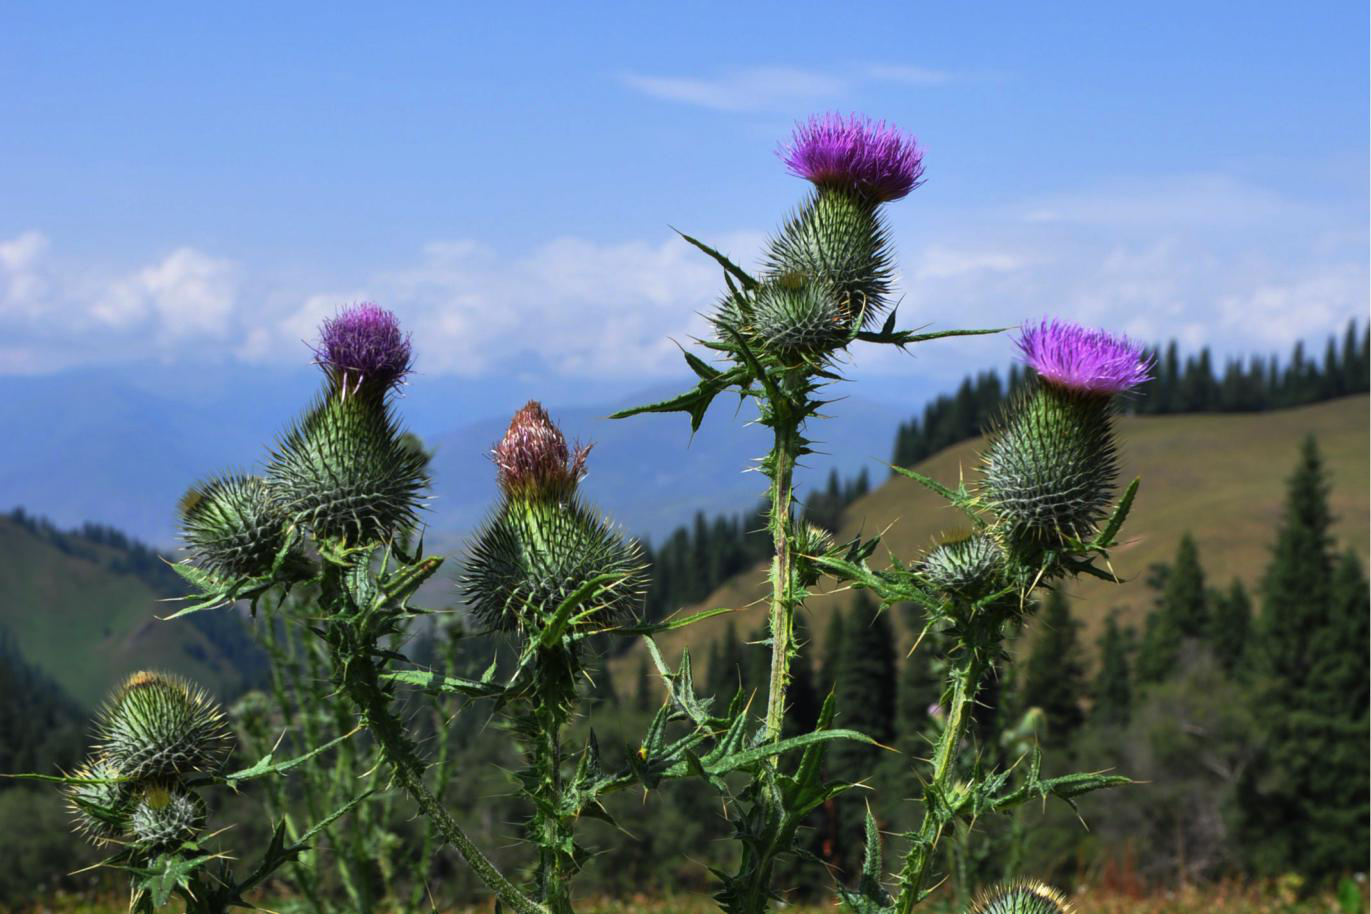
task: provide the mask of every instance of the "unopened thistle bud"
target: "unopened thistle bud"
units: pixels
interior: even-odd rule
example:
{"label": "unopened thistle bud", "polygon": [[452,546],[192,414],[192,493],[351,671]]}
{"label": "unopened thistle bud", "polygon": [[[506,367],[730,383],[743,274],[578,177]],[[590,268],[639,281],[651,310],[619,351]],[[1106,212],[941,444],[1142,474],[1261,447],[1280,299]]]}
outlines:
{"label": "unopened thistle bud", "polygon": [[570,453],[563,435],[539,404],[533,401],[517,413],[506,435],[493,451],[504,502],[475,537],[460,584],[469,607],[481,622],[492,629],[536,633],[566,599],[596,578],[605,582],[577,611],[578,627],[611,628],[634,615],[644,596],[643,562],[639,548],[575,497],[575,485],[585,471],[586,447]]}
{"label": "unopened thistle bud", "polygon": [[180,504],[183,535],[193,560],[212,573],[230,577],[253,577],[267,573],[285,542],[286,522],[265,481],[259,477],[236,474],[229,474],[195,486],[184,495]]}
{"label": "unopened thistle bud", "polygon": [[1059,546],[1064,537],[1087,538],[1101,521],[1113,496],[1118,470],[1115,440],[1112,427],[1112,398],[1147,379],[1150,365],[1140,346],[1126,339],[1071,324],[1048,322],[1025,328],[1018,343],[1027,364],[1038,373],[1040,383],[1014,401],[990,437],[984,460],[983,500],[998,517],[1010,541],[1043,547]]}
{"label": "unopened thistle bud", "polygon": [[925,557],[919,570],[930,584],[945,593],[958,595],[973,599],[993,593],[1000,585],[1002,577],[1003,554],[998,544],[991,538],[979,533],[945,541]]}
{"label": "unopened thistle bud", "polygon": [[974,900],[969,914],[1072,914],[1074,909],[1059,891],[1039,881],[1025,880],[996,887],[980,893]]}
{"label": "unopened thistle bud", "polygon": [[326,319],[321,327],[319,344],[314,349],[317,363],[323,368],[336,388],[344,393],[366,389],[382,393],[400,384],[412,368],[412,347],[409,335],[403,332],[394,313],[373,303],[368,302],[341,309],[333,318]]}
{"label": "unopened thistle bud", "polygon": [[825,283],[776,279],[762,284],[755,292],[752,304],[753,318],[751,327],[762,348],[786,360],[813,360],[839,349],[850,340],[856,315],[850,306],[850,296],[840,296]]}
{"label": "unopened thistle bud", "polygon": [[356,544],[384,542],[400,529],[416,524],[422,491],[427,484],[427,456],[407,443],[383,398],[352,396],[328,396],[316,405],[281,437],[268,470],[268,483],[277,505],[289,519],[309,529],[316,537]]}
{"label": "unopened thistle bud", "polygon": [[134,781],[163,778],[168,779],[185,773],[214,771],[224,762],[229,748],[227,723],[219,707],[204,690],[177,676],[147,671],[134,674],[113,694],[102,709],[97,727],[100,754],[109,765]]}
{"label": "unopened thistle bud", "polygon": [[67,805],[78,831],[95,845],[100,846],[116,841],[127,832],[134,791],[130,783],[123,779],[119,769],[105,759],[97,757],[89,760],[74,772],[74,777],[85,781],[66,784],[65,791]]}
{"label": "unopened thistle bud", "polygon": [[142,789],[130,813],[128,827],[132,838],[140,845],[149,850],[175,847],[193,838],[204,825],[206,814],[205,802],[195,793],[174,783],[151,783]]}
{"label": "unopened thistle bud", "polygon": [[497,468],[498,482],[502,492],[508,499],[548,500],[557,501],[572,497],[579,481],[586,472],[585,463],[591,448],[587,445],[569,449],[565,437],[539,402],[531,401],[516,412],[505,434],[490,453]]}

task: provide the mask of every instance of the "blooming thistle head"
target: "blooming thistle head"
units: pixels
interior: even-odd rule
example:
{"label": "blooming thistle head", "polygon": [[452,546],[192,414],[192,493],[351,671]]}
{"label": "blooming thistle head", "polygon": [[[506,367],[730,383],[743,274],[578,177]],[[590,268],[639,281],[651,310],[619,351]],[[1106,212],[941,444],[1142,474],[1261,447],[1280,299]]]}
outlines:
{"label": "blooming thistle head", "polygon": [[1073,323],[1044,319],[1040,324],[1023,326],[1017,345],[1026,364],[1034,370],[1044,382],[1079,394],[1109,396],[1126,392],[1149,380],[1152,361],[1140,345],[1122,336],[1115,336],[1103,330],[1086,328]]}
{"label": "blooming thistle head", "polygon": [[383,392],[401,383],[412,368],[412,348],[409,334],[403,332],[394,313],[371,302],[341,308],[334,317],[326,319],[321,326],[319,344],[314,349],[316,359],[339,389],[346,391],[350,386],[359,389],[364,385]]}
{"label": "blooming thistle head", "polygon": [[1072,914],[1074,909],[1061,892],[1041,882],[1034,880],[1022,880],[996,887],[978,894],[973,903],[969,914]]}
{"label": "blooming thistle head", "polygon": [[923,152],[914,137],[883,121],[878,122],[855,114],[845,117],[836,113],[812,116],[806,123],[798,124],[789,143],[777,151],[792,174],[810,181],[821,189],[838,188],[856,192],[872,203],[880,203],[900,199],[920,184],[923,173]]}
{"label": "blooming thistle head", "polygon": [[585,465],[590,446],[577,446],[573,451],[569,449],[565,437],[539,402],[531,401],[516,412],[505,434],[490,453],[497,467],[500,488],[507,498],[520,498],[532,500],[562,500],[573,494],[579,481],[586,473]]}

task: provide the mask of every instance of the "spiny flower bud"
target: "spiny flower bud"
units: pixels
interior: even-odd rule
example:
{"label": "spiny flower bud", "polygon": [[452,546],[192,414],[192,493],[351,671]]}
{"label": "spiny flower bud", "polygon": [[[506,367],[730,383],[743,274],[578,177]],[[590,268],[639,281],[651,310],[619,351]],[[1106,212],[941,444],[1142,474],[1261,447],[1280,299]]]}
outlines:
{"label": "spiny flower bud", "polygon": [[978,533],[945,541],[925,557],[920,568],[923,575],[933,586],[947,593],[962,595],[973,599],[994,592],[1002,576],[1003,553],[997,543],[989,537]]}
{"label": "spiny flower bud", "polygon": [[752,329],[764,349],[786,359],[812,360],[837,350],[849,341],[853,328],[854,313],[850,308],[850,298],[839,296],[824,283],[774,280],[763,284],[756,290],[752,304],[753,316]]}
{"label": "spiny flower bud", "polygon": [[97,727],[100,753],[108,763],[134,781],[173,777],[190,772],[215,770],[224,762],[228,749],[227,723],[218,706],[203,689],[177,676],[145,671],[131,675],[102,708]]}
{"label": "spiny flower bud", "polygon": [[390,413],[389,405],[382,398],[329,396],[317,404],[280,439],[267,472],[273,499],[288,518],[312,531],[316,537],[357,544],[387,541],[399,529],[416,524],[422,489],[427,485],[427,456],[407,443]]}
{"label": "spiny flower bud", "polygon": [[585,464],[591,446],[577,446],[573,453],[568,447],[565,437],[539,402],[532,400],[515,413],[505,434],[490,453],[498,471],[499,485],[506,498],[558,500],[569,498],[586,471]]}
{"label": "spiny flower bud", "polygon": [[835,112],[814,116],[806,123],[797,125],[790,143],[782,146],[778,153],[792,173],[812,182],[821,189],[836,188],[855,192],[875,203],[891,201],[904,197],[921,182],[923,171],[923,154],[914,137],[891,125],[853,114],[846,118]]}
{"label": "spiny flower bud", "polygon": [[580,628],[609,629],[636,615],[645,593],[644,563],[638,547],[573,498],[567,501],[511,500],[481,529],[471,548],[460,584],[470,610],[489,628],[534,635],[568,597],[595,578],[608,575],[612,580],[577,610]]}
{"label": "spiny flower bud", "polygon": [[204,824],[206,816],[205,802],[194,792],[173,783],[153,783],[143,788],[129,816],[129,831],[136,842],[148,849],[173,848],[194,837]]}
{"label": "spiny flower bud", "polygon": [[64,790],[68,807],[78,831],[95,845],[101,846],[121,838],[127,831],[133,788],[127,781],[122,779],[119,769],[105,759],[97,757],[89,760],[76,770],[73,777],[92,781],[87,783],[68,783]]}
{"label": "spiny flower bud", "polygon": [[367,388],[383,392],[400,384],[412,368],[412,350],[410,336],[402,331],[394,313],[370,302],[342,308],[333,318],[326,319],[320,328],[320,342],[314,349],[316,360],[339,390]]}
{"label": "spiny flower bud", "polygon": [[1140,348],[1128,341],[1067,324],[1045,322],[1039,327],[1026,329],[1018,344],[1028,364],[1041,376],[1036,389],[1017,397],[990,436],[984,460],[983,501],[999,517],[1009,542],[1048,548],[1061,544],[1064,537],[1087,538],[1101,521],[1113,496],[1118,470],[1116,447],[1112,426],[1111,397],[1146,379],[1148,367]]}
{"label": "spiny flower bud", "polygon": [[183,535],[193,559],[204,568],[216,574],[232,577],[253,577],[267,573],[285,542],[285,518],[274,501],[265,481],[259,477],[239,474],[229,474],[192,487],[180,501]]}
{"label": "spiny flower bud", "polygon": [[863,328],[877,323],[888,307],[894,269],[887,228],[877,210],[863,198],[849,191],[834,190],[816,193],[795,214],[788,219],[770,245],[763,261],[768,279],[792,288],[807,286],[831,290],[846,314],[861,315]]}
{"label": "spiny flower bud", "polygon": [[1023,880],[1000,886],[982,892],[974,899],[970,914],[1072,914],[1074,909],[1059,891],[1041,882],[1030,880]]}

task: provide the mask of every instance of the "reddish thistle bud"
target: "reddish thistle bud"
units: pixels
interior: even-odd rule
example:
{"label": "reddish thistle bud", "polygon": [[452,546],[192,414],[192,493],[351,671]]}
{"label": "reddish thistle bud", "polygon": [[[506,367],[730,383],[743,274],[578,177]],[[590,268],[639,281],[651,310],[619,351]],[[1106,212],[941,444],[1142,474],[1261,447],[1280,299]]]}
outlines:
{"label": "reddish thistle bud", "polygon": [[565,437],[540,403],[531,400],[515,414],[504,436],[492,451],[492,457],[498,469],[498,479],[501,490],[507,497],[543,500],[559,500],[570,496],[585,473],[585,462],[590,449],[589,445],[569,449]]}

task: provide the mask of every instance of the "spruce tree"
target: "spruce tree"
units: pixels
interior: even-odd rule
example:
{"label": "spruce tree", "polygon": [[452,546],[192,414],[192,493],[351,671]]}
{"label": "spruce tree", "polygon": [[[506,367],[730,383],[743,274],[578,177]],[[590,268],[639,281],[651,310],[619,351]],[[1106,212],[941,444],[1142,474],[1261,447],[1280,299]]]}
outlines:
{"label": "spruce tree", "polygon": [[[893,632],[888,613],[880,612],[865,593],[859,593],[850,611],[839,658],[837,687],[841,726],[857,730],[886,746],[894,742],[896,686]],[[853,793],[838,799],[837,846],[834,861],[848,874],[855,872],[860,866],[865,804],[863,796]],[[855,783],[867,781],[874,776],[885,750],[855,741],[839,741],[829,751],[832,773],[839,779]]]}
{"label": "spruce tree", "polygon": [[1065,745],[1084,720],[1081,702],[1085,691],[1084,684],[1085,670],[1077,634],[1079,624],[1072,618],[1068,601],[1059,589],[1051,592],[1040,618],[1024,671],[1022,699],[1025,708],[1036,707],[1041,709],[1047,720],[1047,743],[1059,746]]}
{"label": "spruce tree", "polygon": [[1299,463],[1288,484],[1287,498],[1273,554],[1262,584],[1262,604],[1252,656],[1257,678],[1255,701],[1256,719],[1262,723],[1261,752],[1240,785],[1240,833],[1252,865],[1263,873],[1294,871],[1319,880],[1365,864],[1367,852],[1363,828],[1329,830],[1333,823],[1366,822],[1366,597],[1359,595],[1360,571],[1340,563],[1335,606],[1327,474],[1313,437],[1302,444]]}
{"label": "spruce tree", "polygon": [[816,676],[816,683],[821,701],[836,688],[846,637],[845,615],[841,607],[835,606],[825,631],[825,641],[821,667]]}
{"label": "spruce tree", "polygon": [[1111,613],[1099,642],[1100,666],[1093,687],[1094,702],[1091,713],[1091,722],[1111,726],[1121,726],[1127,724],[1130,718],[1132,706],[1132,690],[1129,660],[1129,638],[1127,633],[1119,627],[1115,613]]}
{"label": "spruce tree", "polygon": [[1137,661],[1137,678],[1140,683],[1159,682],[1168,677],[1175,668],[1183,642],[1188,639],[1206,639],[1212,631],[1203,571],[1200,566],[1197,548],[1190,534],[1186,533],[1180,541],[1174,562],[1168,566],[1154,567],[1149,584],[1161,591],[1156,607],[1148,617]]}
{"label": "spruce tree", "polygon": [[1235,578],[1226,593],[1219,594],[1213,601],[1213,609],[1210,621],[1208,640],[1215,657],[1228,675],[1240,678],[1245,674],[1242,665],[1249,638],[1252,612],[1250,599],[1241,581]]}
{"label": "spruce tree", "polygon": [[[896,734],[896,745],[901,751],[911,755],[927,752],[926,733],[929,721],[929,709],[941,701],[942,681],[941,671],[935,664],[935,634],[930,634],[915,650],[900,661],[897,703]],[[906,613],[915,623],[909,627],[917,632],[918,612],[911,606]]]}
{"label": "spruce tree", "polygon": [[725,634],[718,648],[717,656],[709,671],[709,689],[711,694],[720,696],[726,702],[743,684],[741,680],[743,659],[742,646],[738,637],[735,624],[730,620],[726,628]]}
{"label": "spruce tree", "polygon": [[792,665],[786,724],[789,736],[812,732],[816,726],[823,698],[817,692],[809,651],[804,649],[809,643],[807,616],[801,612],[795,618],[795,643],[802,648]]}

